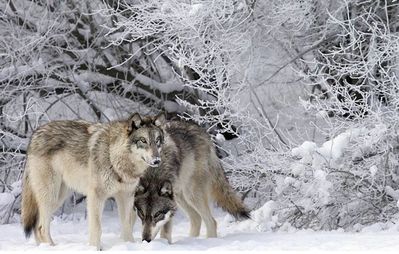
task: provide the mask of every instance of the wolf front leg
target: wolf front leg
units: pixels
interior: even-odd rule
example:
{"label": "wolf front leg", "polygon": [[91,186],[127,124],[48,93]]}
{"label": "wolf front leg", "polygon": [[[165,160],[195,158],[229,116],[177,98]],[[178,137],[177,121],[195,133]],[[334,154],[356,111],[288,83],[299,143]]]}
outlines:
{"label": "wolf front leg", "polygon": [[136,214],[134,210],[134,196],[128,192],[119,192],[114,196],[117,204],[119,216],[121,223],[122,232],[121,233],[121,237],[124,241],[128,241],[133,242],[134,240],[132,232],[133,230],[133,226],[136,218]]}
{"label": "wolf front leg", "polygon": [[161,229],[161,238],[167,239],[168,243],[171,244],[172,242],[172,222],[173,218],[171,218]]}
{"label": "wolf front leg", "polygon": [[102,196],[100,195],[99,191],[93,191],[89,192],[87,196],[87,210],[88,214],[89,232],[89,244],[96,247],[98,251],[99,250],[102,250],[101,241],[101,236],[102,232],[101,227],[101,223],[102,213],[104,208],[104,204],[106,199]]}

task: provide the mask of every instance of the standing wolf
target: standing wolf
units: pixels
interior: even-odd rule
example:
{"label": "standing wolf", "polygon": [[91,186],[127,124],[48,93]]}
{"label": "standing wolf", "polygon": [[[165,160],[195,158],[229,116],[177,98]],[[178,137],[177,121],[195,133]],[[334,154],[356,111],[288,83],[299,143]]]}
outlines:
{"label": "standing wolf", "polygon": [[205,223],[207,231],[207,237],[217,237],[217,224],[211,213],[208,201],[212,200],[225,210],[237,218],[249,218],[249,212],[227,181],[220,161],[216,154],[216,150],[209,136],[205,130],[194,124],[178,121],[171,121],[162,126],[165,137],[165,141],[161,155],[162,162],[159,167],[147,170],[141,178],[135,194],[135,207],[143,225],[142,239],[148,242],[154,239],[157,234],[161,229],[161,237],[171,242],[171,221],[176,208],[176,202],[187,214],[190,220],[190,236],[198,236],[200,232],[201,220]]}
{"label": "standing wolf", "polygon": [[133,241],[132,229],[136,214],[132,213],[134,196],[134,191],[139,179],[148,167],[158,166],[160,162],[160,153],[163,140],[163,131],[158,127],[162,122],[165,116],[161,115],[153,119],[148,117],[141,118],[137,112],[127,120],[121,121],[116,121],[106,124],[95,124],[83,121],[53,121],[37,129],[32,136],[28,149],[26,166],[24,174],[22,198],[22,223],[27,237],[34,231],[36,242],[54,244],[50,234],[50,222],[52,213],[61,206],[71,189],[87,196],[87,205],[89,229],[89,243],[101,250],[101,220],[104,204],[107,198],[114,197],[117,203],[122,229],[121,237],[126,241]]}

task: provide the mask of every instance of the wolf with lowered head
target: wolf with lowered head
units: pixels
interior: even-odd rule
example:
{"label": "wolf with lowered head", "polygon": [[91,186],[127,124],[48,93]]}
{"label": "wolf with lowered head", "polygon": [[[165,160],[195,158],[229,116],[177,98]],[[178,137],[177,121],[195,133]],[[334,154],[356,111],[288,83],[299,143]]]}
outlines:
{"label": "wolf with lowered head", "polygon": [[190,220],[190,236],[194,237],[199,236],[202,220],[206,227],[207,237],[217,237],[217,222],[213,217],[209,205],[209,201],[214,201],[221,207],[236,218],[249,218],[249,211],[227,181],[221,162],[217,156],[215,147],[208,133],[202,128],[195,124],[181,121],[170,121],[162,126],[165,139],[161,155],[162,162],[159,167],[148,169],[141,178],[135,194],[135,208],[143,224],[142,241],[151,242],[161,230],[161,237],[171,242],[171,236],[172,218],[176,210],[177,205],[185,211]]}
{"label": "wolf with lowered head", "polygon": [[102,124],[98,124],[77,120],[54,121],[40,127],[33,133],[27,152],[27,158],[23,180],[22,203],[22,223],[27,237],[33,232],[37,243],[45,243],[54,244],[50,234],[50,223],[52,214],[62,205],[65,199],[72,190],[87,195],[87,206],[89,230],[89,244],[101,250],[101,221],[102,213],[106,199],[112,197],[116,199],[122,229],[121,238],[126,241],[133,241],[132,230],[136,214],[132,212],[134,200],[134,192],[140,176],[145,172],[147,168],[159,166],[161,160],[160,156],[163,140],[163,132],[160,127],[164,118],[163,114],[156,118],[142,117],[137,113],[132,115],[129,119]]}

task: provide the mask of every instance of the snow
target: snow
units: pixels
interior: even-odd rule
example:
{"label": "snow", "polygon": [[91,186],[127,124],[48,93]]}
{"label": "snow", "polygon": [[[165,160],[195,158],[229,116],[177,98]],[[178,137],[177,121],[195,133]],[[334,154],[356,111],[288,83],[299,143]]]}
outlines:
{"label": "snow", "polygon": [[188,13],[189,16],[193,16],[199,13],[202,8],[204,8],[203,4],[193,4],[190,9]]}
{"label": "snow", "polygon": [[[276,221],[273,215],[274,207],[274,202],[268,202],[263,206],[252,213],[253,219],[240,222],[233,222],[231,217],[217,208],[215,217],[218,222],[219,238],[205,239],[205,228],[201,229],[201,236],[197,238],[188,237],[189,224],[187,218],[179,211],[175,217],[172,238],[173,244],[168,244],[167,241],[158,237],[150,243],[141,242],[141,223],[137,220],[134,229],[135,242],[131,243],[123,242],[119,237],[119,222],[116,211],[105,211],[103,219],[103,230],[102,241],[104,250],[160,250],[164,251],[183,250],[208,250],[212,251],[231,250],[266,250],[270,251],[293,250],[299,251],[310,250],[337,250],[354,251],[373,250],[377,251],[397,250],[399,246],[398,235],[399,227],[392,224],[388,227],[381,224],[365,228],[359,232],[345,232],[341,230],[326,232],[316,232],[312,230],[297,230],[286,224],[277,232],[272,232]],[[96,250],[87,244],[88,236],[87,221],[83,214],[75,214],[71,220],[71,216],[55,217],[51,224],[52,237],[57,246],[51,246],[44,244],[36,246],[34,239],[25,240],[20,223],[0,225],[0,232],[8,232],[0,234],[0,250],[38,251],[47,250]]]}
{"label": "snow", "polygon": [[292,155],[301,158],[301,162],[306,163],[310,163],[312,160],[312,155],[317,148],[317,146],[314,142],[306,141],[300,146],[292,149]]}
{"label": "snow", "polygon": [[319,147],[314,142],[306,141],[298,147],[292,149],[291,154],[296,157],[300,157],[300,162],[303,163],[311,164],[313,168],[318,169],[322,169],[326,165],[334,166],[338,166],[341,158],[344,154],[345,150],[348,146],[351,140],[358,138],[360,136],[365,134],[367,130],[364,128],[353,128],[355,129],[350,129],[325,142]]}
{"label": "snow", "polygon": [[15,196],[19,195],[20,193],[21,195],[22,189],[22,180],[19,180],[11,184],[11,189],[12,187],[11,193]]}
{"label": "snow", "polygon": [[5,223],[9,213],[9,207],[11,206],[15,199],[13,194],[5,192],[4,193],[0,193],[0,224]]}
{"label": "snow", "polygon": [[219,133],[217,133],[215,137],[215,138],[218,142],[222,142],[221,143],[226,141],[225,137],[223,137],[225,136]]}
{"label": "snow", "polygon": [[182,112],[183,108],[183,107],[178,104],[178,103],[171,101],[164,101],[164,109],[168,112]]}
{"label": "snow", "polygon": [[34,61],[29,65],[18,65],[20,66],[14,65],[6,67],[3,66],[0,70],[0,80],[6,79],[12,75],[16,75],[18,77],[22,77],[30,75],[36,72],[41,73],[45,71],[45,64],[44,64],[42,59],[40,57],[38,60]]}
{"label": "snow", "polygon": [[390,186],[385,186],[385,191],[388,195],[397,200],[399,200],[399,190],[395,190]]}
{"label": "snow", "polygon": [[135,78],[142,84],[151,88],[157,89],[162,92],[165,93],[169,93],[177,91],[181,91],[183,90],[183,86],[179,80],[175,78],[168,81],[164,83],[158,82],[146,76],[139,73],[135,73]]}
{"label": "snow", "polygon": [[329,201],[330,194],[330,190],[328,190],[332,187],[332,183],[330,182],[326,179],[327,175],[324,171],[317,169],[314,173],[314,177],[316,181],[314,186],[312,186],[313,188],[309,188],[308,192],[310,196],[313,192],[314,192],[313,187],[316,187],[316,192],[319,196],[322,202],[322,204],[327,205]]}
{"label": "snow", "polygon": [[347,131],[343,133],[342,133],[333,139],[326,141],[319,149],[318,147],[316,155],[314,158],[313,164],[315,168],[320,168],[327,163],[334,165],[334,162],[339,159],[342,155],[345,149],[349,143],[349,140],[351,136],[351,132]]}
{"label": "snow", "polygon": [[9,205],[12,201],[13,203],[14,197],[14,195],[10,194],[12,193],[3,192],[5,193],[0,193],[0,208],[6,205]]}
{"label": "snow", "polygon": [[377,166],[373,165],[374,166],[371,166],[369,170],[370,170],[370,173],[372,177],[374,177],[378,170]]}
{"label": "snow", "polygon": [[251,215],[255,223],[254,223],[250,220],[240,223],[242,224],[246,223],[252,225],[256,224],[256,228],[260,231],[264,232],[267,231],[271,231],[276,225],[277,220],[277,216],[273,216],[274,208],[275,210],[276,205],[274,201],[267,201],[263,206],[252,213]]}

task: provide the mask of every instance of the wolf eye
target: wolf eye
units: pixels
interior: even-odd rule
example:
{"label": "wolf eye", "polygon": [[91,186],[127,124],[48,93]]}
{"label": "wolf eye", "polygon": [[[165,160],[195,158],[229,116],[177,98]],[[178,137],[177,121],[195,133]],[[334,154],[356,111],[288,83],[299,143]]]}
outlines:
{"label": "wolf eye", "polygon": [[153,216],[156,217],[157,217],[161,215],[164,215],[170,211],[167,209],[159,211]]}
{"label": "wolf eye", "polygon": [[144,218],[144,215],[141,209],[137,208],[136,210],[137,210],[138,215],[140,218]]}
{"label": "wolf eye", "polygon": [[146,139],[142,137],[138,139],[135,141],[135,142],[138,148],[143,148],[147,143]]}
{"label": "wolf eye", "polygon": [[154,220],[159,221],[163,219],[165,214],[167,214],[163,212],[165,211],[160,211],[158,212],[154,215]]}

